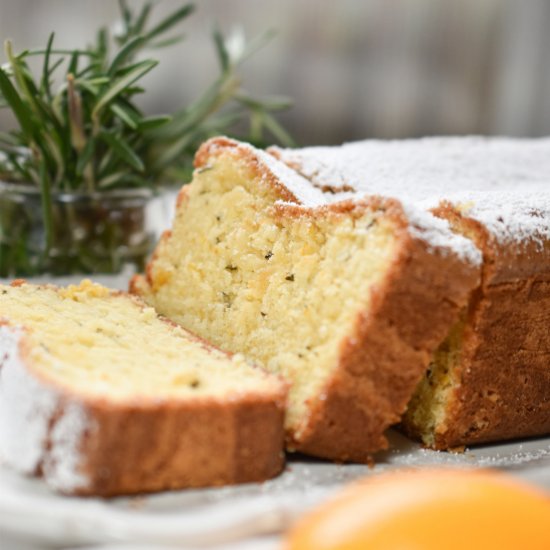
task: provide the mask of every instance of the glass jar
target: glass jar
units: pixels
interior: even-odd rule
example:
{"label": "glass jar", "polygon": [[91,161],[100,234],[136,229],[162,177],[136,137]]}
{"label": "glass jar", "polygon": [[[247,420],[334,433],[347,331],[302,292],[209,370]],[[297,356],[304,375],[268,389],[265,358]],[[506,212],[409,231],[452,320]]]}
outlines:
{"label": "glass jar", "polygon": [[156,227],[165,224],[167,220],[153,219],[152,210],[157,217],[163,213],[155,202],[155,193],[148,189],[129,189],[91,193],[52,192],[51,221],[51,236],[47,233],[40,191],[34,186],[0,182],[0,277],[34,276],[47,273],[55,276],[77,274],[118,273],[129,267],[134,271],[143,269],[157,235]]}

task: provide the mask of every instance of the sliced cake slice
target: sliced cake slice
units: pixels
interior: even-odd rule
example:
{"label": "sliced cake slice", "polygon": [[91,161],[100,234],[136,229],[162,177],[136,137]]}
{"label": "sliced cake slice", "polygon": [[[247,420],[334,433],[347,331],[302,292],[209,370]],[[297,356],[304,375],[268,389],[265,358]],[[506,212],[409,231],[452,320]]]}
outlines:
{"label": "sliced cake slice", "polygon": [[454,231],[469,238],[483,253],[482,282],[471,294],[468,306],[436,353],[409,406],[403,424],[407,431],[432,447],[443,449],[476,443],[550,433],[550,138],[518,139],[472,136],[385,141],[367,140],[336,147],[312,147],[301,149],[273,150],[274,154],[309,179],[316,188],[340,194],[344,191],[392,196],[432,211],[450,223]]}
{"label": "sliced cake slice", "polygon": [[87,282],[66,288],[33,285],[20,281],[8,286],[0,284],[0,459],[23,473],[42,476],[49,485],[65,493],[107,496],[265,480],[279,473],[283,465],[283,415],[286,387],[280,380],[248,364],[240,355],[229,356],[161,317],[137,298]]}
{"label": "sliced cake slice", "polygon": [[368,461],[373,453],[386,446],[385,429],[399,420],[434,351],[457,318],[479,276],[480,253],[468,239],[453,234],[447,222],[395,200],[342,193],[319,188],[267,152],[224,138],[216,138],[203,145],[197,154],[194,181],[181,191],[174,227],[161,240],[145,275],[134,278],[131,289],[164,315],[225,350],[241,353],[288,380],[290,389],[286,418],[287,448],[338,460]]}

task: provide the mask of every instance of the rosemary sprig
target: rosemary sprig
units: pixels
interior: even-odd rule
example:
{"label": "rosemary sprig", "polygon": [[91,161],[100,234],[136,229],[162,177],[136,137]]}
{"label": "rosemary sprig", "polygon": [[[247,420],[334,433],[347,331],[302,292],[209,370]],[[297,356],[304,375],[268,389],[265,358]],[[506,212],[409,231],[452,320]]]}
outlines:
{"label": "rosemary sprig", "polygon": [[[31,244],[20,241],[30,232],[27,218],[19,220],[21,227],[19,233],[3,224],[18,217],[6,210],[0,222],[0,273],[27,273],[44,268],[53,269],[53,262],[59,262],[65,245],[59,241],[73,227],[59,227],[60,219],[72,220],[54,206],[56,192],[97,195],[107,191],[137,187],[151,189],[165,184],[186,182],[191,174],[193,154],[200,143],[212,135],[224,133],[262,145],[266,133],[284,145],[292,145],[292,139],[272,114],[290,106],[290,102],[283,98],[258,99],[243,89],[238,68],[271,38],[272,33],[265,33],[247,43],[239,32],[226,38],[216,29],[213,39],[220,64],[220,74],[198,99],[171,115],[146,116],[135,103],[135,97],[144,92],[140,80],[158,64],[155,59],[138,57],[144,50],[174,44],[184,37],[175,29],[194,12],[194,4],[183,5],[156,24],[151,24],[152,2],[146,2],[136,11],[124,0],[119,0],[121,20],[115,33],[100,28],[93,44],[83,49],[68,50],[55,46],[55,33],[50,34],[45,48],[14,52],[10,40],[5,43],[6,64],[0,67],[0,106],[11,110],[17,122],[15,130],[0,133],[0,181],[35,185],[40,197],[40,216],[45,238],[37,261],[36,250],[30,251]],[[95,247],[91,241],[78,243],[77,256],[65,259],[66,265],[89,266],[83,255]],[[29,59],[42,57],[41,73],[35,78],[29,66]],[[243,120],[248,130],[236,135],[232,130],[236,123],[243,127]],[[115,245],[103,243],[98,249],[110,249]]]}
{"label": "rosemary sprig", "polygon": [[[217,134],[226,134],[252,143],[261,147],[267,145],[266,132],[274,140],[285,146],[292,146],[296,143],[271,113],[285,110],[292,106],[292,102],[286,97],[272,97],[262,98],[254,97],[243,88],[239,70],[242,63],[267,43],[273,36],[273,32],[269,31],[258,36],[247,43],[242,32],[237,30],[226,39],[219,30],[215,30],[213,36],[220,68],[220,75],[199,98],[190,105],[173,114],[172,120],[152,133],[153,143],[150,150],[154,156],[150,166],[152,172],[166,181],[178,181],[187,180],[190,176],[193,155],[198,146],[206,139]],[[248,121],[248,131],[237,133],[230,129],[237,123],[242,123]]]}
{"label": "rosemary sprig", "polygon": [[[232,134],[231,127],[248,119],[249,132],[235,136],[261,145],[265,131],[284,145],[292,145],[292,140],[271,113],[290,107],[288,99],[256,99],[243,90],[238,72],[239,66],[271,38],[272,33],[266,33],[246,43],[242,34],[238,33],[226,38],[216,29],[213,38],[220,64],[220,75],[199,99],[172,115],[145,116],[134,102],[134,97],[144,91],[139,86],[141,79],[158,64],[154,59],[136,60],[136,55],[145,49],[173,43],[182,39],[181,34],[166,36],[180,23],[194,12],[193,4],[184,5],[156,24],[149,25],[152,3],[145,3],[139,11],[133,11],[125,1],[120,0],[121,19],[118,32],[112,37],[105,27],[99,30],[94,44],[85,49],[66,50],[54,48],[54,32],[50,36],[44,49],[23,51],[15,55],[8,40],[5,45],[8,64],[0,69],[0,103],[11,109],[20,127],[0,137],[0,179],[31,183],[42,189],[46,185],[50,191],[93,191],[132,186],[152,187],[180,180],[190,169],[192,155],[201,141],[217,133]],[[35,80],[28,65],[28,58],[42,55],[42,74]],[[57,90],[52,90],[52,81],[61,68],[65,68]]]}

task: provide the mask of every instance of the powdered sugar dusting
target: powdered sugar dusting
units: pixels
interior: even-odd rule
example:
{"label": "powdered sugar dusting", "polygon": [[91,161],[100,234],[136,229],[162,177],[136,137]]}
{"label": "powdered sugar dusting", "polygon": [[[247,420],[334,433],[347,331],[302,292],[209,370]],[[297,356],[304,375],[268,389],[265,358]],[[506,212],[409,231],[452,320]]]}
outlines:
{"label": "powdered sugar dusting", "polygon": [[413,236],[425,241],[435,250],[443,250],[450,248],[461,258],[475,265],[480,265],[482,261],[482,253],[470,240],[460,235],[454,233],[451,229],[447,221],[436,217],[428,211],[406,201],[402,201],[402,205],[410,224],[410,232]]}
{"label": "powdered sugar dusting", "polygon": [[0,373],[0,458],[24,473],[31,474],[35,472],[41,462],[47,437],[49,420],[55,412],[58,400],[51,392],[43,391],[35,379],[29,376],[19,353],[19,343],[23,334],[22,329],[0,326],[0,355],[2,359]]}
{"label": "powdered sugar dusting", "polygon": [[327,202],[323,192],[314,186],[305,178],[289,167],[284,163],[278,160],[271,155],[261,150],[254,149],[252,146],[244,145],[249,148],[277,179],[284,183],[285,187],[292,193],[301,204],[312,207],[322,206]]}
{"label": "powdered sugar dusting", "polygon": [[456,204],[469,204],[467,215],[483,223],[498,240],[524,242],[529,238],[541,243],[550,233],[550,139],[522,139],[467,137],[448,137],[397,141],[363,141],[345,144],[340,147],[313,147],[301,149],[274,149],[275,154],[284,162],[294,167],[318,189],[332,187],[331,202],[343,196],[342,189],[352,188],[357,195],[374,194],[397,198],[404,202],[425,209],[429,206],[434,206],[444,199]]}
{"label": "powdered sugar dusting", "polygon": [[90,426],[90,422],[82,406],[78,403],[71,402],[65,404],[62,415],[55,424],[50,435],[51,448],[44,461],[43,466],[44,476],[52,487],[62,491],[70,492],[77,488],[84,488],[90,483],[80,470],[81,462],[80,447],[83,435]]}
{"label": "powdered sugar dusting", "polygon": [[[519,190],[515,192],[504,192],[491,196],[486,193],[470,193],[454,198],[453,203],[462,203],[464,214],[480,222],[494,235],[501,241],[515,241],[522,243],[533,241],[542,246],[544,242],[550,240],[550,192],[528,192],[524,194]],[[550,191],[550,176],[547,186]]]}
{"label": "powdered sugar dusting", "polygon": [[13,468],[25,474],[34,474],[42,466],[45,480],[58,489],[69,491],[86,486],[89,482],[78,469],[81,461],[78,447],[84,432],[88,426],[86,416],[80,405],[69,402],[53,387],[41,381],[29,371],[20,353],[20,343],[23,336],[23,329],[2,325],[0,329],[0,459]]}

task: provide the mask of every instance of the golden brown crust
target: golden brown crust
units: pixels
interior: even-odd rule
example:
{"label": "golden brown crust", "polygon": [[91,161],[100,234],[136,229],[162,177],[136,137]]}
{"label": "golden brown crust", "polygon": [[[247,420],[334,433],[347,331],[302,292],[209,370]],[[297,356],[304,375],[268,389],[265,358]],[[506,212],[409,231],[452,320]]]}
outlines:
{"label": "golden brown crust", "polygon": [[306,429],[297,441],[292,441],[291,446],[300,451],[340,461],[368,462],[372,454],[388,446],[383,432],[391,425],[398,422],[416,386],[427,368],[432,354],[465,304],[470,290],[477,282],[478,272],[474,267],[466,265],[455,257],[439,255],[429,251],[425,242],[413,238],[403,229],[398,257],[383,283],[373,291],[371,308],[368,316],[360,315],[357,321],[355,332],[347,338],[342,347],[339,366],[323,395],[316,403]]}
{"label": "golden brown crust", "polygon": [[86,405],[93,429],[85,434],[80,451],[85,461],[81,469],[90,481],[89,486],[77,492],[82,495],[110,496],[197,487],[216,486],[265,480],[279,474],[284,464],[282,449],[284,435],[283,430],[284,398],[270,399],[263,396],[250,397],[229,402],[203,401],[178,403],[174,401],[147,406],[141,404],[117,406],[104,402],[93,402]]}
{"label": "golden brown crust", "polygon": [[275,189],[281,200],[298,204],[300,204],[299,200],[271,171],[266,168],[265,164],[260,161],[253,149],[227,137],[216,137],[209,140],[202,144],[195,155],[194,166],[199,169],[207,165],[209,159],[221,154],[231,154],[243,161],[268,185]]}
{"label": "golden brown crust", "polygon": [[184,203],[185,202],[189,200],[189,196],[188,185],[183,185],[178,193],[176,201],[176,209],[178,209],[182,207]]}
{"label": "golden brown crust", "polygon": [[[152,284],[152,267],[159,253],[160,248],[163,242],[169,240],[172,234],[172,230],[165,230],[160,237],[159,241],[149,261],[146,266],[146,272],[145,277],[149,284]],[[131,280],[129,288],[130,292],[132,292],[133,285],[138,283],[134,280],[135,275]]]}
{"label": "golden brown crust", "polygon": [[[143,293],[143,290],[148,284],[145,277],[141,274],[134,274],[130,279],[129,283],[128,292],[133,295],[140,297]],[[152,263],[150,260],[145,269],[152,269]]]}
{"label": "golden brown crust", "polygon": [[[522,243],[498,243],[480,223],[447,206],[439,209],[438,214],[449,219],[454,226],[472,236],[485,255],[481,285],[472,295],[468,309],[467,319],[461,343],[460,362],[456,372],[458,383],[446,406],[445,422],[436,428],[434,448],[439,449],[550,433],[550,242],[546,241],[542,246],[533,240]],[[406,430],[413,435],[419,435],[413,426],[407,425]]]}

